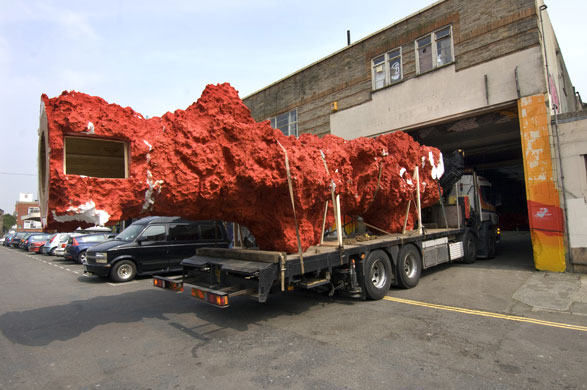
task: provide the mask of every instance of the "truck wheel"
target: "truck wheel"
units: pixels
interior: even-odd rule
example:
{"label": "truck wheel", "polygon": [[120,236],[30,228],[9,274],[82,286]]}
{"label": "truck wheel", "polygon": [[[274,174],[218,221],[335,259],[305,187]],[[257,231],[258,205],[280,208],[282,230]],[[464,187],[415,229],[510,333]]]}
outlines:
{"label": "truck wheel", "polygon": [[365,264],[365,274],[364,279],[367,296],[371,299],[376,300],[382,299],[389,290],[391,283],[391,264],[389,258],[385,252],[381,250],[375,250],[370,253]]}
{"label": "truck wheel", "polygon": [[110,273],[110,278],[115,282],[119,283],[123,282],[127,282],[133,280],[136,275],[136,267],[133,261],[127,260],[121,260],[114,265]]}
{"label": "truck wheel", "polygon": [[489,235],[488,242],[488,259],[491,259],[495,257],[496,255],[496,238],[494,233],[492,233]]}
{"label": "truck wheel", "polygon": [[397,266],[398,272],[398,282],[399,286],[406,289],[415,287],[418,283],[420,278],[422,267],[422,263],[420,253],[415,246],[409,244],[403,246],[400,251],[398,257],[398,262]]}
{"label": "truck wheel", "polygon": [[461,260],[461,262],[467,264],[471,264],[476,261],[477,253],[477,246],[476,239],[473,233],[468,229],[463,236],[463,246],[464,256]]}

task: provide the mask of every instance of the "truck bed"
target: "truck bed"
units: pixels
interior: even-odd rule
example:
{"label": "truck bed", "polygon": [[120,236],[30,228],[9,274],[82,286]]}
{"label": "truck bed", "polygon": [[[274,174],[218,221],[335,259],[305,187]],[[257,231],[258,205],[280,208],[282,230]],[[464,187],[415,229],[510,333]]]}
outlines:
{"label": "truck bed", "polygon": [[350,259],[363,257],[373,250],[388,248],[390,252],[397,252],[403,244],[413,243],[423,248],[436,245],[435,240],[452,238],[462,233],[462,229],[451,228],[447,229],[427,229],[423,235],[413,232],[374,236],[360,236],[345,239],[343,248],[338,246],[338,241],[327,240],[321,245],[309,247],[301,256],[297,253],[289,254],[278,252],[244,249],[208,248],[199,249],[196,255],[182,260],[184,273],[181,279],[155,277],[156,286],[178,290],[187,287],[191,288],[192,296],[212,303],[209,299],[225,301],[228,307],[228,296],[241,295],[246,291],[247,295],[253,295],[261,302],[265,301],[272,286],[277,285],[281,282],[281,287],[296,284],[306,288],[312,288],[324,284],[329,284],[331,279],[312,275],[332,275],[333,270],[340,272],[351,272]]}

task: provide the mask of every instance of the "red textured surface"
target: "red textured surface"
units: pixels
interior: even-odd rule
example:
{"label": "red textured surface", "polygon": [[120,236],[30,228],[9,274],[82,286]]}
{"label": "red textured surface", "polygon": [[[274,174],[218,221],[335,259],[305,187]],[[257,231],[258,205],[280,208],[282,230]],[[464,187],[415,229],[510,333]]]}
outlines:
{"label": "red textured surface", "polygon": [[[415,185],[409,183],[414,167],[420,166],[422,201],[424,207],[438,201],[438,190],[431,176],[432,166],[428,160],[430,151],[438,162],[441,157],[437,149],[419,145],[402,131],[373,138],[346,140],[330,135],[321,138],[305,134],[296,139],[271,128],[268,121],[258,123],[253,120],[248,109],[228,83],[207,87],[198,101],[186,109],[147,119],[134,111],[79,92],[66,92],[55,98],[42,97],[47,118],[48,166],[48,185],[44,184],[41,206],[46,229],[70,229],[97,221],[101,209],[102,223],[112,224],[120,220],[151,215],[179,215],[189,219],[217,219],[241,223],[250,229],[261,249],[297,252],[295,228],[285,166],[285,156],[278,142],[285,147],[288,153],[293,181],[296,211],[304,249],[319,242],[325,201],[331,199],[330,185],[333,180],[336,185],[336,193],[341,195],[341,207],[344,214],[363,217],[368,223],[389,231],[401,231],[408,199],[415,199]],[[63,174],[64,135],[72,135],[122,140],[128,143],[130,152],[129,179],[109,179]],[[77,216],[79,205],[96,204],[82,217]],[[89,121],[94,124],[94,134],[87,134]],[[324,152],[329,174],[325,168],[320,151]],[[77,219],[67,222],[57,222],[64,217]],[[415,215],[412,211],[409,223],[411,228]],[[380,165],[383,169],[377,191]],[[330,210],[329,223],[334,221]],[[402,167],[407,170],[401,177]]]}

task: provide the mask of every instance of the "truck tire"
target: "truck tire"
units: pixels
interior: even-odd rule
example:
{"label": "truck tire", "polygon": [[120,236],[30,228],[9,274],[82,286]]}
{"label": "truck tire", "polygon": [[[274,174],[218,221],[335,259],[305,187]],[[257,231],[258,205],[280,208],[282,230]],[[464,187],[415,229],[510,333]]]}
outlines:
{"label": "truck tire", "polygon": [[415,287],[419,281],[422,269],[422,259],[419,250],[414,245],[408,244],[402,247],[399,253],[397,265],[398,283],[399,286],[406,289]]}
{"label": "truck tire", "polygon": [[492,231],[488,236],[488,259],[493,259],[496,255],[497,250],[496,247],[496,236],[494,231]]}
{"label": "truck tire", "polygon": [[391,263],[386,253],[381,250],[375,250],[370,253],[365,263],[365,271],[364,280],[365,288],[368,298],[375,300],[382,299],[389,290],[391,283]]}
{"label": "truck tire", "polygon": [[476,238],[470,230],[466,230],[463,236],[463,249],[464,255],[460,262],[467,264],[471,264],[476,261],[477,253],[477,245]]}
{"label": "truck tire", "polygon": [[114,264],[112,268],[110,273],[110,277],[113,281],[118,283],[127,282],[133,280],[136,275],[136,266],[133,261],[127,260],[122,260]]}

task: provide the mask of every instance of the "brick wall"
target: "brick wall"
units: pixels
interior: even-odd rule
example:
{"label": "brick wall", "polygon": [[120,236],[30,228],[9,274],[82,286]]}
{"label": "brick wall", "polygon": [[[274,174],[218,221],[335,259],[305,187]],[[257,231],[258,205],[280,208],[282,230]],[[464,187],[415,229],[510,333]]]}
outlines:
{"label": "brick wall", "polygon": [[343,110],[365,102],[371,99],[371,59],[397,47],[402,47],[403,82],[417,76],[414,43],[416,39],[447,25],[452,25],[456,71],[462,70],[539,44],[538,23],[535,0],[447,0],[417,14],[411,18],[381,31],[346,48],[307,68],[244,99],[256,121],[264,120],[297,107],[299,133],[328,134],[330,129],[331,102],[338,101],[338,109]]}
{"label": "brick wall", "polygon": [[[22,217],[28,214],[29,207],[39,207],[39,202],[17,202],[15,206],[15,210],[17,219],[17,231],[22,232],[20,231],[25,231],[24,227],[24,223]],[[42,231],[42,229],[26,229],[27,232],[33,232]]]}

